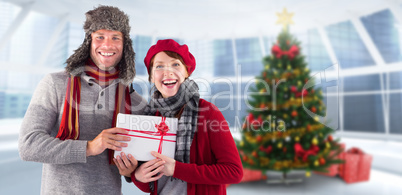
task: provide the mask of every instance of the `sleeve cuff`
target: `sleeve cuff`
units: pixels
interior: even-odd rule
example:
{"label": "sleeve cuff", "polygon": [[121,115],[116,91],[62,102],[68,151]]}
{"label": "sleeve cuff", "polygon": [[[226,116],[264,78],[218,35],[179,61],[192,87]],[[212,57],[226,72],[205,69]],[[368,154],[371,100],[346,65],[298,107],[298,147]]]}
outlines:
{"label": "sleeve cuff", "polygon": [[132,179],[129,177],[124,176],[125,179],[127,183],[132,183]]}

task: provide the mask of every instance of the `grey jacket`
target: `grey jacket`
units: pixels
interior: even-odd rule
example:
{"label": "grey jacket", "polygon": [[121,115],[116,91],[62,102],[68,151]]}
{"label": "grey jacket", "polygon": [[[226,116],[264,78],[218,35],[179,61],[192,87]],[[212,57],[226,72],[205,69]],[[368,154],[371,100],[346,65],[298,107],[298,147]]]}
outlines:
{"label": "grey jacket", "polygon": [[[86,157],[86,152],[87,140],[93,140],[102,130],[111,128],[115,99],[115,90],[119,79],[117,79],[109,86],[103,89],[84,73],[81,74],[81,101],[79,109],[79,113],[80,135],[79,140],[66,140],[62,141],[54,137],[56,136],[60,125],[65,98],[68,74],[64,72],[48,74],[39,84],[33,96],[21,126],[19,141],[19,152],[22,159],[26,161],[31,161],[43,163],[41,194],[106,194],[110,195],[115,194],[121,194],[121,177],[116,166],[109,165],[107,150],[101,154],[96,156]],[[132,109],[132,114],[142,114],[147,102],[136,92],[131,93]]]}

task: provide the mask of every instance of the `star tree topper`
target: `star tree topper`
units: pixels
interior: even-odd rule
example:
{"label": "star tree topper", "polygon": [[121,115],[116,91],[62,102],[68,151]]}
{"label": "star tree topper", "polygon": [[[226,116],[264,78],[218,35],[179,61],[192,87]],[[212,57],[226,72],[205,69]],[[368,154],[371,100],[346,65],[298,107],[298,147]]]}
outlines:
{"label": "star tree topper", "polygon": [[278,19],[276,23],[277,24],[282,24],[284,29],[286,30],[289,24],[294,24],[293,20],[292,22],[292,18],[294,14],[295,13],[288,13],[286,8],[284,8],[282,12],[283,13],[277,13]]}

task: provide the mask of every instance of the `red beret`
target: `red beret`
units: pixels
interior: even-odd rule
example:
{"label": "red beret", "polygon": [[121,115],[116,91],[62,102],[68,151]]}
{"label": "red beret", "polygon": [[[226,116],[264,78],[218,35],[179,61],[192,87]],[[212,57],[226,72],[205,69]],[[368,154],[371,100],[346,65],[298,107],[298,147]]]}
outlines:
{"label": "red beret", "polygon": [[145,65],[147,68],[148,74],[150,74],[149,72],[149,68],[152,57],[156,55],[158,53],[162,51],[169,51],[174,52],[180,55],[187,66],[187,70],[189,75],[193,72],[196,66],[196,62],[194,56],[189,52],[188,47],[187,45],[180,45],[175,41],[171,39],[166,39],[164,40],[158,40],[156,44],[156,45],[151,46],[151,47],[148,51],[146,56],[144,60]]}

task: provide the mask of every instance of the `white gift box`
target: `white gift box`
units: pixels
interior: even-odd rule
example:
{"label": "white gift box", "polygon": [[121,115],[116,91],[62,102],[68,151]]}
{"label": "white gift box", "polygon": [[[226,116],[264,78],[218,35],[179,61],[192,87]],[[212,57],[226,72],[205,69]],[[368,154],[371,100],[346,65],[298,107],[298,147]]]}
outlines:
{"label": "white gift box", "polygon": [[[178,118],[165,118],[167,117],[154,116],[136,115],[124,114],[118,113],[116,127],[122,128],[128,130],[129,130],[129,134],[125,135],[131,137],[131,141],[126,142],[124,143],[128,143],[128,147],[122,147],[122,151],[114,151],[114,158],[122,152],[126,154],[130,154],[139,161],[148,161],[156,158],[150,154],[152,150],[158,152],[160,145],[162,150],[161,154],[169,157],[174,158],[175,154],[176,140],[176,135],[178,123]],[[156,125],[160,125],[163,119],[169,130],[163,135],[163,139],[161,140],[162,136]]]}

